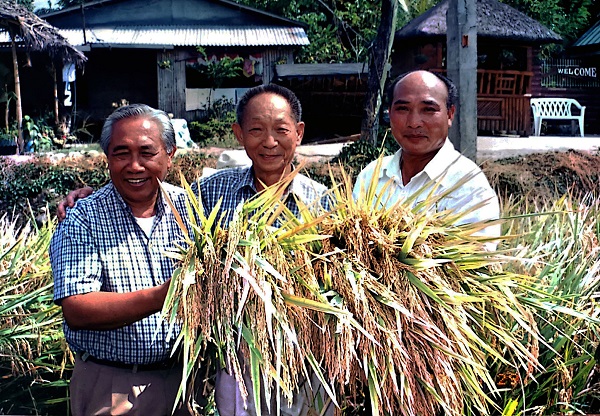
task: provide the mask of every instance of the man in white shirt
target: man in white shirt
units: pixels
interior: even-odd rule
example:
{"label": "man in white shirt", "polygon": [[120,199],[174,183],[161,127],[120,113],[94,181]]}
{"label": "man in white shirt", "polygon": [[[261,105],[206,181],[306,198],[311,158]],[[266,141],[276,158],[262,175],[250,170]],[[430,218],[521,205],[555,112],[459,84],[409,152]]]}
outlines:
{"label": "man in white shirt", "polygon": [[[499,202],[497,196],[479,167],[473,162],[456,151],[448,138],[448,130],[454,118],[457,90],[453,83],[445,77],[426,71],[415,71],[399,76],[392,84],[388,92],[391,131],[401,149],[393,155],[384,158],[380,171],[376,172],[376,160],[368,165],[358,176],[354,189],[354,197],[358,198],[360,191],[368,186],[374,175],[378,174],[377,191],[385,193],[381,199],[383,205],[388,207],[400,200],[421,192],[414,200],[413,205],[426,197],[428,192],[423,190],[434,189],[434,194],[438,195],[450,189],[454,190],[435,204],[438,211],[448,209],[465,214],[458,220],[457,225],[499,218]],[[500,225],[490,225],[477,234],[493,237],[500,235]],[[456,186],[464,177],[465,183]],[[392,185],[384,188],[392,180]]]}

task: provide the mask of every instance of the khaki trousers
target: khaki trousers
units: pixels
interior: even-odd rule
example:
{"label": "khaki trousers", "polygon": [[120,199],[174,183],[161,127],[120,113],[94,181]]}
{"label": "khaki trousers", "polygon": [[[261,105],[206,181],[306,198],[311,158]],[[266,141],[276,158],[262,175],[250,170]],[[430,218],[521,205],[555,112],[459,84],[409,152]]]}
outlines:
{"label": "khaki trousers", "polygon": [[192,415],[186,406],[179,405],[173,414],[173,408],[181,380],[182,374],[182,365],[165,370],[135,372],[129,369],[116,368],[87,361],[82,361],[78,353],[76,359],[73,374],[70,381],[71,409],[73,416],[109,415],[138,415],[145,416]]}

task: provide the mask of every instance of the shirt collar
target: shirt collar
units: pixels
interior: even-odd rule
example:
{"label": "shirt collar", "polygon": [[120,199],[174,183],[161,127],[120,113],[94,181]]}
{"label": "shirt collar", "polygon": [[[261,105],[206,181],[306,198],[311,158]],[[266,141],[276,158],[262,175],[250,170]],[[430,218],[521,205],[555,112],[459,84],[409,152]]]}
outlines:
{"label": "shirt collar", "polygon": [[242,174],[240,175],[240,179],[238,183],[234,185],[234,191],[235,193],[239,192],[245,188],[248,188],[254,192],[252,193],[257,193],[255,185],[253,169],[252,167],[246,167],[242,169]]}
{"label": "shirt collar", "polygon": [[[240,192],[244,189],[250,189],[254,195],[258,192],[255,185],[254,171],[252,167],[245,167],[240,178],[240,181],[236,184],[234,189],[236,193]],[[291,193],[302,200],[304,200],[304,193],[303,184],[305,178],[301,174],[297,174],[292,181],[289,187],[284,191],[283,200],[285,200]],[[292,170],[294,170],[294,166],[292,166]]]}
{"label": "shirt collar", "polygon": [[[167,203],[164,199],[162,194],[163,194],[162,190],[159,188],[157,200],[155,204],[156,210],[156,217],[161,217],[165,212],[168,208]],[[130,206],[126,202],[118,191],[111,180],[110,184],[112,188],[112,191],[119,204],[123,207],[123,209],[130,213],[132,217],[134,217]]]}
{"label": "shirt collar", "polygon": [[444,180],[447,176],[448,168],[460,158],[460,154],[455,149],[451,141],[447,137],[445,142],[431,161],[427,164],[423,170],[431,180],[437,180],[444,183]]}
{"label": "shirt collar", "polygon": [[[460,155],[455,149],[451,141],[447,137],[445,142],[430,162],[426,165],[421,173],[424,173],[431,180],[436,180],[440,179],[443,182],[448,169],[460,156]],[[400,167],[400,163],[402,152],[401,148],[382,167],[380,177],[381,178],[384,174],[389,178],[402,178]]]}

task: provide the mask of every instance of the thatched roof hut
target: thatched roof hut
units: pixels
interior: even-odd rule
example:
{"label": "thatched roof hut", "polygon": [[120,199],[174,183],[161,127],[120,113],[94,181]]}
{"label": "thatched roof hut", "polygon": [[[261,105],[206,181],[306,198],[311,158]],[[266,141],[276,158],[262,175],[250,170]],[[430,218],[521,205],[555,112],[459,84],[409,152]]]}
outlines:
{"label": "thatched roof hut", "polygon": [[[540,23],[517,10],[496,0],[477,0],[476,6],[477,18],[477,109],[478,130],[482,132],[508,132],[527,135],[531,128],[529,101],[534,83],[539,85],[539,74],[534,68],[534,57],[541,44],[561,42],[560,36]],[[450,0],[444,0],[439,4],[413,20],[395,33],[394,55],[392,57],[392,76],[414,69],[425,69],[438,72],[444,72],[446,68],[445,54],[446,40],[446,16]]]}
{"label": "thatched roof hut", "polygon": [[[496,0],[477,0],[477,25],[478,37],[485,38],[510,40],[514,42],[533,43],[539,44],[561,42],[560,36],[540,23],[517,10]],[[395,40],[412,38],[446,36],[446,17],[449,1],[444,0],[420,16],[414,19],[395,33]]]}
{"label": "thatched roof hut", "polygon": [[[16,115],[18,135],[17,140],[17,152],[21,153],[24,148],[22,121],[22,111],[19,69],[17,54],[17,45],[23,45],[27,52],[47,52],[53,60],[59,60],[63,63],[73,63],[80,66],[87,60],[81,51],[76,49],[51,25],[24,7],[6,0],[0,0],[0,28],[8,35],[3,39],[3,43],[8,44],[12,51],[16,102]],[[58,101],[56,95],[56,74],[55,76],[55,122],[58,123]]]}
{"label": "thatched roof hut", "polygon": [[59,59],[65,62],[74,63],[81,66],[86,60],[84,54],[71,45],[63,36],[58,33],[57,29],[24,7],[20,5],[7,0],[0,0],[0,30],[4,30],[8,32],[13,39],[18,43],[22,43],[28,51],[42,52],[46,52],[54,59]]}

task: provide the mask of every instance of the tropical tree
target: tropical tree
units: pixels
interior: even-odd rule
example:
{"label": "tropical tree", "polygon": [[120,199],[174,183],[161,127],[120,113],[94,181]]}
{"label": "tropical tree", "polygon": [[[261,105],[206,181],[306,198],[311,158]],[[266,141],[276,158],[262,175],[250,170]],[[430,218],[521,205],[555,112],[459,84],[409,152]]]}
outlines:
{"label": "tropical tree", "polygon": [[543,24],[550,29],[562,36],[566,44],[570,44],[580,36],[589,28],[590,10],[594,4],[593,0],[499,0],[513,7]]}
{"label": "tropical tree", "polygon": [[[369,73],[361,131],[361,139],[376,143],[379,124],[378,117],[387,78],[387,64],[390,58],[396,25],[396,19],[398,7],[397,0],[382,0],[382,8],[381,19],[376,37],[372,45],[369,57]],[[407,10],[406,3],[403,2],[404,9]]]}

